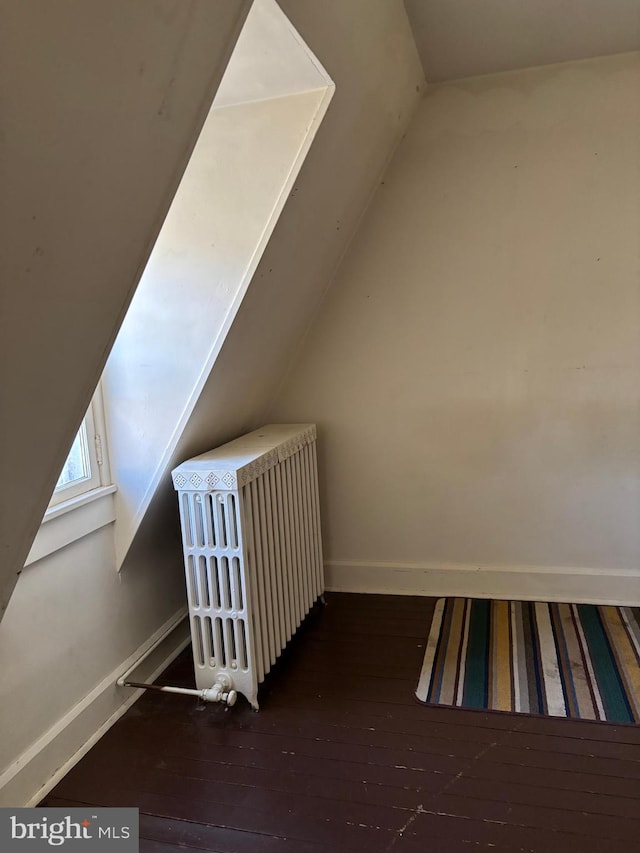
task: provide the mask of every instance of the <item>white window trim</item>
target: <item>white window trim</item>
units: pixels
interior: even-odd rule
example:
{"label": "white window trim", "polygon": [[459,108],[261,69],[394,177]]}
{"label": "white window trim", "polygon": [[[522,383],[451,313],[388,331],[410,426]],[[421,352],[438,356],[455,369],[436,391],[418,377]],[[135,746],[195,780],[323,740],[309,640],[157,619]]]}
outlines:
{"label": "white window trim", "polygon": [[49,504],[49,509],[62,504],[66,504],[73,498],[80,495],[87,494],[103,486],[109,485],[111,481],[108,458],[104,438],[105,432],[104,409],[100,383],[86,413],[79,431],[84,430],[90,473],[88,477],[74,481],[55,490]]}
{"label": "white window trim", "polygon": [[86,427],[92,470],[92,477],[71,485],[56,492],[45,514],[25,564],[26,567],[50,555],[83,537],[115,521],[115,505],[113,497],[118,488],[110,482],[110,471],[105,442],[105,422],[101,389],[99,384],[84,420]]}
{"label": "white window trim", "polygon": [[113,496],[116,490],[115,484],[97,488],[52,507],[47,510],[26,561],[25,567],[50,555],[83,537],[115,521],[115,508]]}
{"label": "white window trim", "polygon": [[81,445],[86,448],[83,454],[88,462],[89,472],[88,476],[76,479],[55,489],[49,503],[50,507],[66,502],[71,498],[89,492],[102,485],[101,464],[97,451],[99,439],[95,428],[93,412],[93,405],[90,405],[81,425],[76,438],[80,437]]}

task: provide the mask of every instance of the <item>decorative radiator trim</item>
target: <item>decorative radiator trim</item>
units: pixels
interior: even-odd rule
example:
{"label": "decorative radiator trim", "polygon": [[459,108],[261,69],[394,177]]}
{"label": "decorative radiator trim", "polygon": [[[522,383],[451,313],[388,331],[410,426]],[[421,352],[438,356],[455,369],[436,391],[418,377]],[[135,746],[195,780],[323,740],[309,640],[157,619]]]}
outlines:
{"label": "decorative radiator trim", "polygon": [[[293,425],[296,434],[286,439],[275,448],[261,450],[261,440],[267,430],[272,431],[266,435],[278,435],[274,429],[277,425],[268,425],[218,449],[186,461],[171,472],[174,488],[180,491],[202,491],[205,483],[210,490],[236,490],[247,484],[316,440],[316,425]],[[235,465],[229,464],[222,465],[216,463],[225,461],[225,456],[247,455],[247,461]],[[277,432],[283,431],[281,426]]]}

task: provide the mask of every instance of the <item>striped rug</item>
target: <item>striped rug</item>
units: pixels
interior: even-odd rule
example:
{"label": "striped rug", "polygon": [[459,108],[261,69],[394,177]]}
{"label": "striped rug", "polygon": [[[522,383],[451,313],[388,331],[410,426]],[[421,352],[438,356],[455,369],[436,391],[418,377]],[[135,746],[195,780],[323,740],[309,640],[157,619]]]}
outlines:
{"label": "striped rug", "polygon": [[442,598],[436,605],[416,695],[424,703],[626,723],[640,722],[640,608],[452,598]]}

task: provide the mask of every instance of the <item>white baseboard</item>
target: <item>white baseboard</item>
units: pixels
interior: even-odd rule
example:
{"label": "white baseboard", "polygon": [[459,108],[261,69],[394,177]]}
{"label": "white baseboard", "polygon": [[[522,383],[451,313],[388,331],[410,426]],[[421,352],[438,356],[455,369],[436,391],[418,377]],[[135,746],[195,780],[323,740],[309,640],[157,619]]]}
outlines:
{"label": "white baseboard", "polygon": [[8,806],[19,807],[36,805],[145,691],[117,686],[115,681],[155,643],[159,644],[140,667],[140,678],[149,681],[155,679],[189,643],[190,639],[186,608],[182,608],[126,660],[107,676],[82,700],[73,707],[50,729],[0,774],[0,807]]}
{"label": "white baseboard", "polygon": [[434,564],[370,562],[364,561],[326,561],[325,566],[326,589],[332,591],[405,595],[448,596],[549,601],[640,606],[640,569],[615,569],[607,570],[569,567],[481,566],[458,564]]}

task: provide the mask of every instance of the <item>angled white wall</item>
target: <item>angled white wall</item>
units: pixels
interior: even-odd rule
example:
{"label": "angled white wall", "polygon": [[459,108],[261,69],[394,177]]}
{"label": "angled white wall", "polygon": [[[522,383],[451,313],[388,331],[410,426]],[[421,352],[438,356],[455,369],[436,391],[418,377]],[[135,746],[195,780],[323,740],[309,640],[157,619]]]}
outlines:
{"label": "angled white wall", "polygon": [[326,87],[329,78],[321,64],[313,54],[275,0],[254,0],[253,4],[215,97],[215,106],[219,108],[248,102],[282,97]]}
{"label": "angled white wall", "polygon": [[633,54],[482,78],[430,88],[396,156],[268,418],[275,421],[318,422],[329,578],[336,588],[382,591],[640,601],[640,208],[637,201],[640,158],[640,55]]}
{"label": "angled white wall", "polygon": [[117,561],[120,566],[170,460],[240,303],[332,95],[333,84],[273,0],[258,0],[252,8],[220,88],[222,107],[216,97],[107,362],[103,386],[112,475],[117,485],[115,539]]}
{"label": "angled white wall", "polygon": [[114,0],[107,5],[85,0],[59,0],[53,4],[29,0],[4,4],[0,50],[3,127],[0,155],[3,165],[0,224],[3,240],[0,307],[0,466],[4,482],[0,494],[0,614],[4,609],[24,562],[74,436],[87,407],[121,319],[165,215],[250,6],[250,0],[138,0]]}

